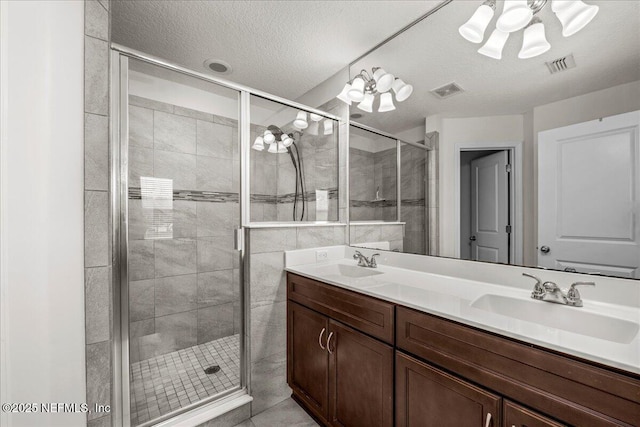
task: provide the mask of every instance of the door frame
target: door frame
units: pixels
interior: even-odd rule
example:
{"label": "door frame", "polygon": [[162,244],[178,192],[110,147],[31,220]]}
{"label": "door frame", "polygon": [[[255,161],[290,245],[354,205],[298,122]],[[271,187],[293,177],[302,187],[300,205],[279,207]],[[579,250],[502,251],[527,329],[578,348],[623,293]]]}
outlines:
{"label": "door frame", "polygon": [[460,259],[460,154],[464,151],[484,151],[488,150],[509,151],[512,168],[510,187],[510,223],[512,227],[510,253],[511,265],[523,265],[523,198],[522,161],[523,141],[506,141],[502,142],[484,141],[474,142],[456,143],[454,148],[454,238],[456,243],[454,247],[454,256]]}

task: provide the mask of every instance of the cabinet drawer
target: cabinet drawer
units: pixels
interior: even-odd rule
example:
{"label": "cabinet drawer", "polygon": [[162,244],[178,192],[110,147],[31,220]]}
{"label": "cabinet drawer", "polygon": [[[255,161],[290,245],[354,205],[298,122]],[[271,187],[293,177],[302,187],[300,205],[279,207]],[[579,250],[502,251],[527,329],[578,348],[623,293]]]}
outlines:
{"label": "cabinet drawer", "polygon": [[394,344],[394,304],[386,302],[343,289],[290,273],[287,273],[287,291],[289,299],[313,309],[354,328],[390,344]]}
{"label": "cabinet drawer", "polygon": [[396,351],[396,427],[478,427],[483,426],[500,427],[501,409],[501,397],[402,353]]}
{"label": "cabinet drawer", "polygon": [[508,398],[522,402],[539,411],[572,425],[583,426],[630,426],[637,425],[640,413],[640,379],[620,374],[562,355],[417,311],[398,306],[396,339],[397,347],[482,385]]}
{"label": "cabinet drawer", "polygon": [[511,401],[505,400],[504,402],[503,415],[504,422],[502,427],[567,427],[542,415],[521,406]]}

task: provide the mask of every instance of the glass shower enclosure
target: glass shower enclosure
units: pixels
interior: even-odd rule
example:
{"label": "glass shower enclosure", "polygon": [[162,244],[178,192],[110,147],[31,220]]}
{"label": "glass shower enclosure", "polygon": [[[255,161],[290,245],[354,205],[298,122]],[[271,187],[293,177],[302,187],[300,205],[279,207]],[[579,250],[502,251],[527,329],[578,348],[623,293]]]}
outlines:
{"label": "glass shower enclosure", "polygon": [[242,251],[238,241],[241,222],[239,138],[240,91],[164,67],[160,64],[113,53],[114,84],[117,88],[117,125],[113,129],[119,133],[119,147],[115,148],[113,165],[119,179],[115,179],[113,193],[118,210],[114,223],[120,280],[114,305],[120,333],[118,356],[120,376],[114,375],[115,390],[121,391],[120,414],[123,425],[138,426],[150,425],[237,392],[244,387],[243,358]]}
{"label": "glass shower enclosure", "polygon": [[[248,310],[247,266],[244,249],[245,228],[253,221],[264,221],[265,200],[297,220],[337,220],[337,168],[324,165],[335,161],[339,118],[284,99],[206,75],[121,46],[113,45],[111,60],[111,133],[112,209],[114,284],[113,289],[113,417],[116,425],[147,427],[168,420],[179,422],[193,414],[190,410],[208,411],[225,402],[250,402],[247,370],[249,354],[246,314]],[[307,164],[305,176],[284,180],[283,194],[263,191],[267,183],[278,185],[277,179],[260,173],[255,157],[256,147],[250,139],[270,129],[276,132],[277,144],[262,151],[271,156],[274,146],[285,160],[278,176],[284,179],[294,155],[298,171],[302,171],[305,149],[320,153],[328,160],[315,165]],[[293,132],[287,127],[292,119],[303,114],[323,125],[321,132]],[[311,194],[306,185],[319,167],[322,179]],[[309,213],[297,215],[296,200],[304,201]],[[317,208],[319,197],[324,197],[324,209]],[[262,121],[272,127],[260,128]]]}

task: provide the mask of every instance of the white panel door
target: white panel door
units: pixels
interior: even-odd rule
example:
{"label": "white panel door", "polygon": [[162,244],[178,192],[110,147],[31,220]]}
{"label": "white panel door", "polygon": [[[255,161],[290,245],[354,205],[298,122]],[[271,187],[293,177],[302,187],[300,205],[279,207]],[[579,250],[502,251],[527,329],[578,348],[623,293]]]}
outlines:
{"label": "white panel door", "polygon": [[509,215],[508,198],[508,175],[507,170],[508,154],[505,150],[497,153],[476,159],[471,162],[471,260],[507,263],[509,253],[507,228]]}
{"label": "white panel door", "polygon": [[640,162],[639,130],[640,110],[606,118],[546,131],[539,133],[538,201],[538,266],[556,269],[574,269],[579,272],[598,272],[608,275],[640,278],[640,227],[638,223],[640,192],[638,169]]}

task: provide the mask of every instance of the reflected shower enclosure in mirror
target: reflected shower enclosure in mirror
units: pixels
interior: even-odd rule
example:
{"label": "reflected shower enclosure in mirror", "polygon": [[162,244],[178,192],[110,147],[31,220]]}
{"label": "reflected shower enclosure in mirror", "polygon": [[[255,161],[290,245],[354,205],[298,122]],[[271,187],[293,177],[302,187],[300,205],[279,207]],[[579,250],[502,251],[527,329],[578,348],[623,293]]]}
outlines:
{"label": "reflected shower enclosure in mirror", "polygon": [[291,221],[315,222],[338,221],[338,126],[335,120],[321,115],[300,110],[269,100],[252,95],[250,101],[251,130],[250,137],[250,222],[287,222]]}
{"label": "reflected shower enclosure in mirror", "polygon": [[349,154],[349,191],[350,197],[349,209],[351,233],[351,241],[361,246],[397,251],[426,254],[426,232],[425,228],[426,206],[426,146],[419,144],[409,144],[354,123],[350,125]]}
{"label": "reflected shower enclosure in mirror", "polygon": [[[390,67],[415,87],[412,96],[392,111],[365,113],[358,123],[410,142],[424,140],[426,135],[437,135],[437,144],[429,145],[427,182],[434,182],[432,195],[428,190],[423,228],[430,244],[422,251],[405,243],[401,249],[408,252],[640,279],[640,141],[640,35],[640,1],[585,1],[600,8],[588,26],[566,38],[563,34],[563,26],[549,3],[534,15],[543,22],[550,49],[536,58],[518,59],[523,41],[523,31],[510,33],[499,60],[477,53],[490,34],[475,46],[457,32],[483,1],[444,2],[438,10],[349,66],[350,76],[374,66]],[[371,242],[370,236],[354,232],[352,224],[351,242],[355,245]],[[499,0],[488,28],[494,28],[505,4]],[[405,200],[403,183],[399,196]]]}

